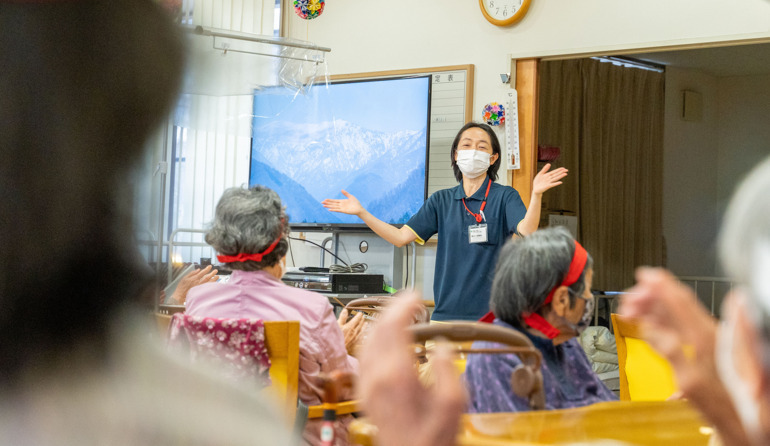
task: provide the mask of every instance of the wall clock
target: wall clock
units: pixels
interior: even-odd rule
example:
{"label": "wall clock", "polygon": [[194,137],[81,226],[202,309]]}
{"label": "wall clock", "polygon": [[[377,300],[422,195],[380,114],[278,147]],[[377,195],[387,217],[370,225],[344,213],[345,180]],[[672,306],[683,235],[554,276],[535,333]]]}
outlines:
{"label": "wall clock", "polygon": [[524,16],[529,8],[531,0],[479,0],[479,4],[482,12],[486,19],[491,23],[498,26],[507,26],[517,22]]}

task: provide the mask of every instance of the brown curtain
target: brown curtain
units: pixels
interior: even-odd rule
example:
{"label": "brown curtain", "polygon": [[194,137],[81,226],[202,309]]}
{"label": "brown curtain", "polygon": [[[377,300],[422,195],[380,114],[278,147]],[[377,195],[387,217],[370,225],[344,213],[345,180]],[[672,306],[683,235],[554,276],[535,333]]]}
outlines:
{"label": "brown curtain", "polygon": [[544,199],[544,210],[568,210],[578,214],[578,238],[594,258],[594,289],[621,290],[633,284],[634,269],[640,265],[663,265],[662,208],[662,157],[664,105],[664,74],[640,69],[621,67],[591,59],[544,62],[540,66],[539,144],[559,147],[562,154],[555,164],[567,167],[571,173],[563,185],[547,193]]}

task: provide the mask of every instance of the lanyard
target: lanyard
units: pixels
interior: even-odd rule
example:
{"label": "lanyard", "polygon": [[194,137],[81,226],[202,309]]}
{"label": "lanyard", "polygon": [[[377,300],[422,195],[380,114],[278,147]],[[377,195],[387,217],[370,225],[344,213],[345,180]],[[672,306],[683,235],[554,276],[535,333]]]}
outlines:
{"label": "lanyard", "polygon": [[477,223],[481,223],[483,216],[483,211],[485,207],[487,200],[492,181],[490,177],[486,190],[483,202],[481,203],[479,214],[476,214],[469,210],[463,197],[462,201],[464,206],[467,212],[474,216]]}

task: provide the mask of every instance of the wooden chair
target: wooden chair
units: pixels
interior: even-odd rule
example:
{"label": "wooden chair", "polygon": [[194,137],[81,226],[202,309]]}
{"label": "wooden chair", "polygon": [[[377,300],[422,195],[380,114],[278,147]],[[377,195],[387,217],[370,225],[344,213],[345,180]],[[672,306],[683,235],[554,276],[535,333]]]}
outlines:
{"label": "wooden chair", "polygon": [[617,348],[619,369],[620,399],[636,401],[664,401],[677,391],[673,370],[667,360],[654,351],[650,345],[643,340],[641,327],[638,322],[613,313],[611,316]]}
{"label": "wooden chair", "polygon": [[[342,415],[355,413],[360,411],[360,400],[350,400],[341,402],[335,404],[336,413],[338,416]],[[314,405],[308,407],[308,418],[310,419],[323,417],[324,405]]]}
{"label": "wooden chair", "polygon": [[[370,316],[374,316],[387,307],[396,298],[392,297],[366,297],[364,298],[354,299],[344,307],[351,312],[356,311],[362,312]],[[414,323],[425,323],[429,321],[430,316],[425,303],[433,303],[428,301],[424,301],[419,313],[414,315]]]}
{"label": "wooden chair", "polygon": [[295,420],[298,397],[299,365],[299,341],[300,325],[299,321],[264,321],[265,331],[265,342],[271,362],[269,374],[272,382],[271,386],[265,390],[283,404],[287,420],[291,421]]}
{"label": "wooden chair", "polygon": [[[271,385],[263,389],[262,392],[280,404],[287,420],[293,423],[296,413],[298,396],[299,366],[299,321],[265,321],[264,325],[265,345],[271,363],[269,371]],[[155,313],[155,319],[157,327],[163,339],[167,339],[172,319],[171,315]]]}
{"label": "wooden chair", "polygon": [[169,327],[171,322],[172,316],[168,314],[154,313],[155,322],[158,332],[157,332],[161,339],[165,339],[169,330]]}
{"label": "wooden chair", "polygon": [[[271,361],[270,375],[272,383],[272,387],[266,390],[275,395],[285,404],[287,420],[294,421],[297,415],[299,364],[299,321],[273,321],[264,323],[265,327],[265,341]],[[337,415],[349,414],[358,411],[358,400],[340,402],[336,406]],[[323,405],[308,406],[308,418],[322,418],[324,409]]]}
{"label": "wooden chair", "polygon": [[[285,417],[290,423],[294,422],[297,414],[299,371],[299,321],[264,321],[265,343],[271,363],[269,373],[272,384],[263,391],[268,397],[278,401],[284,408]],[[155,313],[155,321],[160,334],[166,338],[172,318],[171,315]],[[351,414],[358,411],[358,400],[340,402],[336,406],[337,415]],[[308,408],[308,418],[321,418],[323,415],[324,405],[315,405]]]}
{"label": "wooden chair", "polygon": [[489,341],[507,345],[507,348],[478,349],[471,347],[456,346],[456,352],[471,354],[482,353],[491,354],[506,354],[513,353],[519,356],[522,363],[514,369],[511,379],[511,386],[514,393],[523,398],[528,398],[531,410],[541,410],[545,408],[545,395],[541,370],[542,355],[525,335],[515,330],[485,323],[461,321],[453,321],[445,324],[435,324],[423,323],[410,326],[410,330],[418,344],[423,343],[428,340],[442,338],[457,344],[467,343],[473,341]]}

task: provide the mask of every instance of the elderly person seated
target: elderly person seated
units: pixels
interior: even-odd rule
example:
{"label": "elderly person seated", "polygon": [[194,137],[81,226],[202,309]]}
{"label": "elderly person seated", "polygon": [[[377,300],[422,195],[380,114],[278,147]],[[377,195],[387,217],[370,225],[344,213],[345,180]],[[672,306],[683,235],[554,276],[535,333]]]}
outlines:
{"label": "elderly person seated", "polygon": [[[361,313],[346,323],[347,313],[343,312],[339,320],[335,318],[332,306],[326,297],[311,291],[287,286],[280,280],[285,270],[289,230],[288,218],[278,195],[268,188],[257,186],[249,189],[232,188],[225,191],[216,208],[214,221],[204,240],[219,252],[218,260],[233,271],[227,283],[205,283],[190,289],[186,298],[186,313],[194,316],[224,318],[258,318],[266,321],[289,320],[300,320],[299,398],[307,405],[321,404],[321,390],[315,379],[318,374],[336,371],[358,373],[358,361],[347,353],[354,347],[361,331],[363,318]],[[308,444],[320,444],[321,420],[309,420],[302,437]],[[337,444],[346,444],[347,424],[352,417],[347,415],[336,423]],[[353,395],[340,395],[343,399]]]}
{"label": "elderly person seated", "polygon": [[[585,406],[593,403],[617,399],[592,370],[591,365],[576,337],[590,322],[593,310],[593,297],[590,291],[593,272],[591,256],[562,228],[542,229],[525,238],[507,242],[501,251],[492,285],[490,306],[495,317],[494,324],[520,331],[527,336],[541,353],[543,359],[541,368],[546,399],[546,410]],[[529,406],[528,400],[514,394],[511,387],[511,373],[522,362],[515,354],[475,354],[468,357],[465,378],[470,396],[469,411],[474,413],[527,411]],[[476,342],[474,348],[496,348],[494,343]]]}
{"label": "elderly person seated", "polygon": [[700,303],[691,288],[679,282],[675,276],[663,269],[641,268],[636,272],[637,284],[622,300],[621,313],[642,322],[644,338],[670,362],[683,395],[713,424],[725,445],[770,445],[770,288],[767,284],[767,275],[770,270],[770,200],[767,195],[770,190],[770,157],[764,162],[751,173],[737,191],[727,210],[719,241],[720,255],[723,267],[735,285],[722,304],[722,324],[716,321]]}

